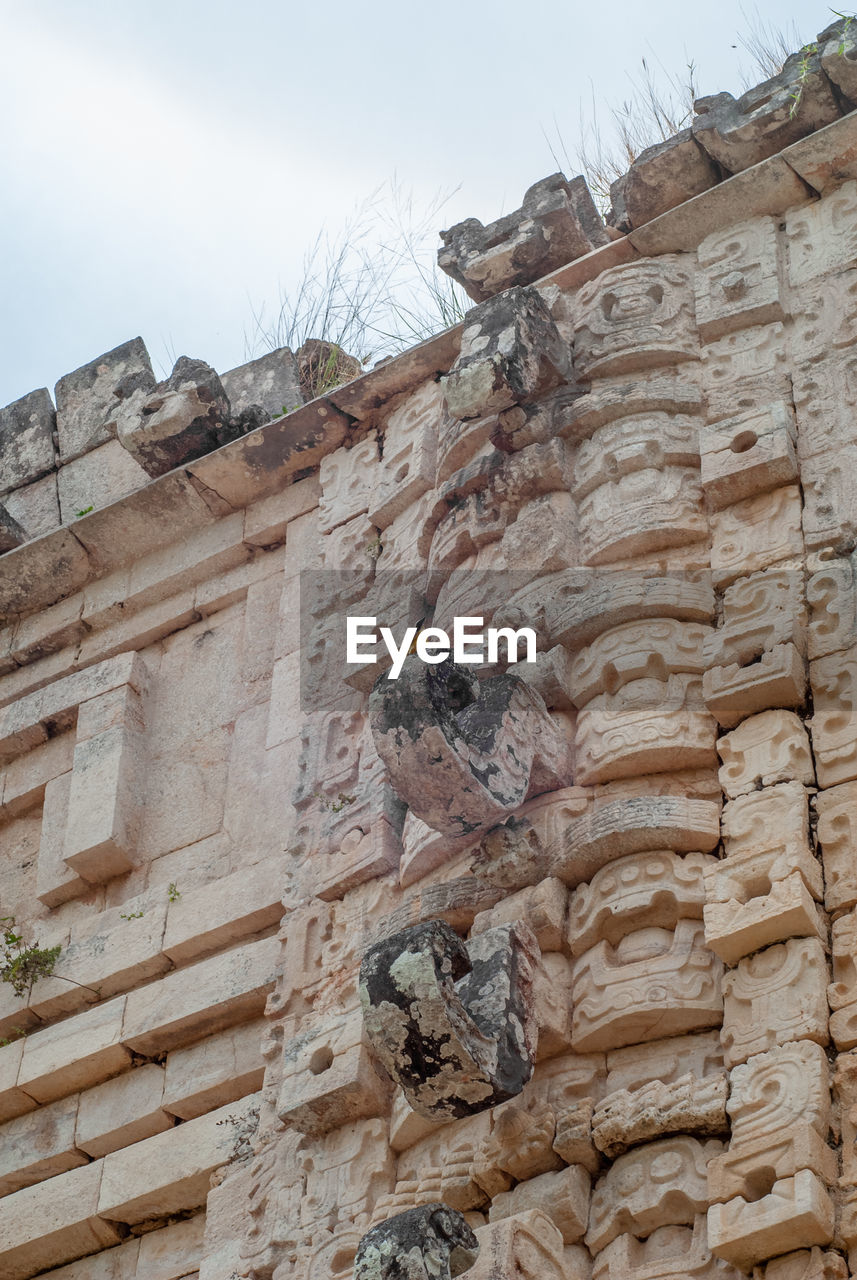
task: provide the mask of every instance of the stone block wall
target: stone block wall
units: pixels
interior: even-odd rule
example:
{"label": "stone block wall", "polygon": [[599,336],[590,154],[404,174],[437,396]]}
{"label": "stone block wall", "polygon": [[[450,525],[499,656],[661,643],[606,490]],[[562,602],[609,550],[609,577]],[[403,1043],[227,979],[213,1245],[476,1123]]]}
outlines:
{"label": "stone block wall", "polygon": [[[283,398],[290,353],[218,376],[190,361],[157,386],[139,339],[60,381],[55,410],[43,391],[0,413],[3,505],[21,530],[0,562],[0,903],[26,938],[60,950],[53,969],[23,993],[0,982],[0,1273],[11,1280],[350,1279],[364,1236],[401,1215],[441,1202],[476,1235],[472,1280],[734,1280],[846,1280],[857,1268],[857,968],[857,695],[857,612],[853,277],[857,260],[857,124],[836,91],[836,119],[779,134],[756,164],[751,207],[742,164],[621,236],[605,232],[574,184],[545,183],[503,231],[513,247],[485,262],[472,225],[456,266],[484,295],[459,327],[305,404]],[[345,612],[424,629],[469,614],[538,633],[536,667],[492,665],[475,684],[407,657],[400,684],[342,662]],[[421,1052],[443,1025],[450,1076],[408,1063],[382,1036],[392,1014],[365,978],[370,956],[434,956],[416,998],[397,1012]],[[443,1275],[443,1263],[422,1256],[441,1221],[425,1211],[408,1275]],[[557,226],[570,261],[541,256]],[[364,1245],[357,1280],[399,1273],[369,1266]],[[94,502],[86,467],[108,486]],[[701,131],[676,146],[705,148]]]}

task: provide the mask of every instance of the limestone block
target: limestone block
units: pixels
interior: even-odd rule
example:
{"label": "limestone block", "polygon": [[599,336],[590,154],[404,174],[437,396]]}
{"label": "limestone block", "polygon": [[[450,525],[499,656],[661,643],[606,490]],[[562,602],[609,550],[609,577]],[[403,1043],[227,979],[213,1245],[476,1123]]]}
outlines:
{"label": "limestone block", "polygon": [[794,482],[798,476],[795,429],[793,415],[783,402],[775,403],[718,421],[715,425],[702,428],[700,434],[701,476],[702,488],[710,508],[717,511],[761,493],[776,489]]}
{"label": "limestone block", "polygon": [[684,673],[701,675],[705,669],[704,646],[714,633],[713,629],[703,624],[664,618],[623,624],[606,631],[574,656],[570,667],[569,689],[576,707],[584,706],[599,693],[614,693],[626,684],[640,679],[653,678],[663,681],[673,674]]}
{"label": "limestone block", "polygon": [[375,1068],[363,1032],[363,1020],[359,1011],[310,1018],[307,1025],[286,1041],[283,1047],[281,1083],[277,1109],[280,1120],[304,1133],[316,1136],[358,1119],[387,1114],[390,1090]]}
{"label": "limestone block", "polygon": [[203,1238],[205,1223],[205,1214],[197,1214],[189,1219],[173,1223],[159,1230],[147,1232],[140,1239],[139,1251],[138,1274],[150,1280],[178,1280],[183,1277],[193,1280],[192,1274],[203,1259]]}
{"label": "limestone block", "polygon": [[65,463],[60,468],[57,474],[57,493],[62,524],[71,524],[83,513],[101,509],[148,484],[150,476],[116,439],[111,439],[86,453]]}
{"label": "limestone block", "polygon": [[744,721],[735,729],[718,740],[717,747],[722,763],[719,773],[721,785],[731,799],[762,787],[793,780],[812,786],[815,780],[812,755],[804,725],[794,712],[783,710],[767,710]]}
{"label": "limestone block", "polygon": [[162,951],[174,965],[183,965],[211,951],[244,939],[279,923],[284,910],[282,900],[285,884],[281,855],[274,859],[268,859],[194,890],[192,897],[182,897],[168,904]]}
{"label": "limestone block", "polygon": [[[815,385],[814,372],[810,365],[815,362],[849,367],[857,332],[857,271],[848,270],[829,277],[814,280],[801,287],[791,326],[790,347],[802,384],[802,392],[809,386],[824,393],[826,389]],[[812,441],[801,441],[801,448],[808,452],[817,452],[817,437]],[[841,415],[837,415],[837,427],[842,421]]]}
{"label": "limestone block", "polygon": [[808,634],[808,653],[811,660],[849,649],[857,642],[857,582],[855,578],[853,558],[813,558],[810,562],[812,572],[807,585],[807,600],[810,611]]}
{"label": "limestone block", "polygon": [[807,458],[802,464],[802,481],[804,493],[803,527],[804,539],[808,551],[825,551],[829,548],[851,543],[857,535],[857,503],[851,482],[857,457],[857,445],[849,444]]}
{"label": "limestone block", "polygon": [[89,892],[89,885],[66,864],[63,858],[65,833],[68,819],[68,811],[72,780],[72,774],[70,770],[48,781],[45,787],[37,872],[36,896],[46,906],[53,907]]}
{"label": "limestone block", "polygon": [[828,988],[828,1001],[833,1012],[830,1019],[830,1033],[838,1049],[848,1049],[857,1045],[857,1011],[854,1007],[857,1002],[857,912],[852,911],[833,921],[831,932],[833,981]]}
{"label": "limestone block", "polygon": [[0,494],[31,484],[51,470],[55,464],[53,437],[56,417],[52,400],[46,387],[33,391],[0,410]]}
{"label": "limestone block", "polygon": [[270,420],[289,412],[303,403],[304,399],[300,386],[297,362],[294,355],[287,347],[282,347],[221,374],[221,381],[233,414],[238,415],[254,406],[260,406]]}
{"label": "limestone block", "polygon": [[0,555],[23,545],[28,539],[28,533],[10,514],[6,507],[0,505]]}
{"label": "limestone block", "polygon": [[579,1165],[572,1165],[556,1172],[547,1172],[517,1185],[514,1190],[494,1196],[489,1213],[489,1221],[494,1222],[528,1210],[542,1210],[560,1231],[565,1244],[574,1244],[582,1239],[586,1231],[590,1200],[590,1175]]}
{"label": "limestone block", "polygon": [[4,1196],[87,1163],[87,1156],[75,1149],[75,1124],[78,1108],[78,1095],[73,1095],[5,1123],[0,1130],[0,1196]]}
{"label": "limestone block", "polygon": [[125,696],[125,712],[121,723],[78,741],[75,750],[69,801],[69,812],[63,857],[68,866],[84,880],[98,883],[128,871],[136,864],[142,799],[142,776],[144,767],[143,714],[140,700],[129,684]]}
{"label": "limestone block", "polygon": [[127,379],[131,384],[147,390],[156,384],[146,347],[141,338],[134,338],[60,379],[55,388],[57,411],[56,421],[61,459],[66,462],[105,442],[114,434],[120,406],[116,391]]}
{"label": "limestone block", "polygon": [[633,263],[603,272],[596,281],[582,287],[575,300],[575,360],[578,373],[586,378],[628,372],[697,359],[698,348],[692,316],[691,278],[680,256],[664,255],[655,260]]}
{"label": "limestone block", "polygon": [[661,1227],[673,1225],[693,1225],[696,1215],[705,1211],[708,1205],[706,1171],[707,1162],[722,1151],[722,1143],[712,1139],[703,1143],[689,1136],[679,1136],[644,1145],[619,1157],[594,1187],[586,1243],[591,1251],[598,1252],[621,1234],[628,1233],[638,1236],[647,1236]]}
{"label": "limestone block", "polygon": [[488,1198],[472,1177],[477,1153],[487,1140],[491,1125],[490,1114],[484,1112],[458,1122],[451,1128],[443,1127],[404,1154],[398,1162],[398,1177],[393,1195],[382,1197],[373,1210],[376,1217],[418,1204],[425,1204],[439,1199],[462,1212],[485,1207]]}
{"label": "limestone block", "polygon": [[827,275],[840,269],[852,266],[857,245],[857,229],[854,223],[854,213],[857,208],[857,182],[850,181],[843,184],[822,199],[791,210],[785,217],[786,240],[789,264],[789,284],[797,290],[817,276]]}
{"label": "limestone block", "polygon": [[323,534],[369,510],[370,498],[378,479],[379,469],[378,465],[379,455],[378,442],[373,434],[350,449],[341,448],[323,458],[320,463],[319,474],[322,489],[319,507],[319,529]]}
{"label": "limestone block", "polygon": [[703,677],[702,687],[706,706],[723,728],[732,728],[748,717],[770,708],[798,708],[803,706],[807,693],[808,675],[804,660],[794,643],[786,643],[762,652],[759,657],[744,666],[736,664],[712,667]]}
{"label": "limestone block", "polygon": [[854,824],[857,813],[857,783],[852,782],[820,792],[814,798],[813,803],[818,819],[816,835],[820,846],[824,869],[825,892],[824,899],[827,910],[833,912],[857,906],[857,853],[854,848],[857,835]]}
{"label": "limestone block", "polygon": [[806,652],[806,608],[803,590],[803,572],[799,570],[773,568],[759,573],[740,578],[725,590],[723,598],[723,617],[721,626],[709,635],[706,647],[706,656],[710,665],[735,663],[745,665],[756,662],[765,652],[787,644],[793,646],[801,656]]}
{"label": "limestone block", "polygon": [[693,135],[712,157],[729,172],[737,173],[775,154],[783,148],[838,118],[840,112],[828,81],[822,70],[819,52],[814,46],[812,52],[800,51],[787,58],[780,73],[749,90],[736,100],[730,93],[721,93],[700,99],[694,105],[697,112],[692,124]]}
{"label": "limestone block", "polygon": [[591,882],[582,884],[572,894],[569,906],[568,935],[571,954],[578,957],[603,939],[615,947],[627,933],[646,927],[673,928],[680,918],[701,918],[705,894],[703,874],[707,867],[718,865],[717,860],[707,855],[690,853],[682,857],[668,851],[650,851],[617,859],[595,874]]}
{"label": "limestone block", "polygon": [[722,1038],[727,1066],[733,1066],[754,1055],[796,1039],[810,1039],[822,1045],[828,1042],[826,998],[827,970],[823,944],[816,938],[798,938],[778,944],[740,961],[737,967],[726,974],[723,981],[724,1007]]}
{"label": "limestone block", "polygon": [[[514,566],[515,571],[539,574],[565,569],[578,561],[577,514],[571,494],[556,491],[537,498],[525,504],[515,521],[506,527],[500,540],[498,553],[504,565]],[[526,667],[522,670],[525,676],[532,668]]]}
{"label": "limestone block", "polygon": [[535,1048],[532,987],[539,949],[532,933],[521,923],[496,927],[464,944],[445,922],[429,922],[376,943],[364,956],[360,972],[360,995],[365,1031],[378,1058],[418,1113],[454,1117],[473,1114],[519,1093],[531,1074]]}
{"label": "limestone block", "polygon": [[139,1239],[131,1239],[116,1247],[107,1249],[97,1254],[91,1254],[67,1265],[43,1274],[50,1280],[135,1280],[140,1243]]}
{"label": "limestone block", "polygon": [[444,245],[438,252],[438,265],[462,286],[474,300],[482,302],[512,286],[527,285],[565,264],[609,242],[607,235],[584,178],[580,176],[569,181],[561,172],[536,182],[525,194],[522,207],[485,226],[478,219],[470,218],[440,233]]}
{"label": "limestone block", "polygon": [[698,1079],[719,1075],[723,1068],[723,1055],[718,1033],[709,1033],[666,1039],[628,1048],[622,1048],[609,1052],[607,1056],[608,1074],[606,1084],[607,1094],[622,1090],[632,1092],[652,1082],[675,1084],[689,1074]]}
{"label": "limestone block", "polygon": [[46,1103],[98,1084],[130,1066],[131,1056],[120,1040],[127,997],[122,996],[105,1003],[94,1006],[68,1019],[42,1029],[25,1040],[17,1086],[40,1103]]}
{"label": "limestone block", "polygon": [[164,1068],[154,1063],[149,1063],[81,1093],[77,1120],[75,1144],[94,1159],[169,1129],[175,1121],[161,1109],[164,1091]]}
{"label": "limestone block", "polygon": [[25,529],[30,538],[36,538],[52,532],[61,524],[56,473],[51,472],[43,478],[23,487],[10,492],[4,497],[3,505],[9,516]]}
{"label": "limestone block", "polygon": [[693,467],[699,465],[699,418],[689,415],[652,412],[624,417],[597,427],[589,438],[581,442],[576,453],[572,486],[573,495],[579,501],[598,488],[621,477],[654,468],[661,470],[668,467]]}
{"label": "limestone block", "polygon": [[83,1254],[92,1253],[119,1243],[121,1236],[114,1226],[96,1215],[103,1167],[96,1163],[67,1171],[47,1181],[21,1190],[5,1199],[0,1231],[0,1263],[8,1280],[23,1280]]}
{"label": "limestone block", "polygon": [[542,1100],[526,1100],[522,1097],[500,1105],[493,1113],[491,1135],[480,1145],[469,1171],[475,1182],[492,1198],[508,1190],[514,1182],[524,1183],[543,1174],[562,1168],[562,1159],[553,1145],[556,1137],[556,1118],[553,1106]]}
{"label": "limestone block", "polygon": [[756,325],[728,334],[709,343],[702,348],[702,379],[709,423],[733,418],[737,413],[763,409],[771,403],[783,402],[788,404],[791,398],[787,343],[783,322],[777,321],[764,325]]}
{"label": "limestone block", "polygon": [[587,564],[597,565],[695,542],[707,536],[707,522],[704,515],[698,469],[668,466],[661,469],[651,467],[631,473],[596,489],[581,500],[579,508],[579,527],[581,551]]}
{"label": "limestone block", "polygon": [[[827,455],[848,457],[857,439],[853,420],[847,411],[847,402],[857,374],[857,355],[852,344],[838,351],[832,344],[826,348],[823,358],[811,363],[796,363],[793,370],[794,401],[798,432],[798,451],[802,464],[814,461],[810,473],[823,474],[823,465]],[[821,547],[829,557],[830,549]]]}
{"label": "limestone block", "polygon": [[185,1121],[257,1091],[262,1087],[264,1064],[262,1056],[262,1042],[266,1024],[260,1019],[225,1030],[186,1048],[174,1050],[167,1055],[163,1095],[163,1109]]}
{"label": "limestone block", "polygon": [[[762,855],[777,879],[797,867],[814,898],[820,901],[822,894],[821,869],[809,846],[808,793],[801,784],[793,781],[741,795],[724,806],[722,821],[723,840],[726,859],[721,865],[728,880],[728,865],[732,859]],[[723,900],[712,889],[712,900]]]}
{"label": "limestone block", "polygon": [[857,77],[854,70],[855,50],[854,34],[846,18],[842,18],[828,25],[817,37],[822,69],[829,80],[839,89],[843,96],[853,102],[857,97]]}
{"label": "limestone block", "polygon": [[204,1273],[222,1280],[241,1267],[273,1270],[303,1236],[300,1230],[300,1204],[304,1183],[299,1146],[303,1141],[300,1135],[287,1131],[274,1140],[263,1143],[255,1158],[245,1167],[233,1167],[228,1177],[210,1192],[207,1203]]}
{"label": "limestone block", "polygon": [[739,1280],[741,1273],[719,1258],[713,1257],[708,1246],[706,1214],[696,1214],[692,1225],[662,1227],[643,1241],[628,1233],[617,1236],[596,1257],[593,1270],[593,1280]]}
{"label": "limestone block", "polygon": [[560,1232],[543,1211],[533,1209],[476,1229],[480,1249],[479,1257],[468,1274],[468,1280],[574,1280],[574,1273],[569,1277],[566,1254]]}
{"label": "limestone block", "polygon": [[414,1278],[434,1276],[439,1280],[447,1280],[471,1269],[479,1250],[478,1241],[462,1215],[444,1204],[435,1203],[408,1210],[376,1225],[361,1239],[354,1262],[354,1280],[391,1280],[402,1267],[402,1259]]}
{"label": "limestone block", "polygon": [[672,1082],[651,1081],[632,1092],[621,1090],[607,1095],[595,1110],[592,1120],[593,1140],[597,1148],[611,1159],[623,1153],[627,1148],[668,1134],[691,1133],[708,1136],[722,1134],[729,1129],[726,1113],[727,1076],[723,1073],[700,1079],[689,1073]]}
{"label": "limestone block", "polygon": [[628,171],[610,185],[611,209],[607,222],[625,232],[643,225],[670,209],[714,186],[719,180],[718,170],[710,158],[694,139],[688,127],[664,141],[645,149],[633,161]]}
{"label": "limestone block", "polygon": [[[466,834],[496,823],[530,796],[571,783],[568,744],[535,692],[512,674],[498,675],[480,683],[467,668],[456,667],[448,658],[439,666],[427,666],[416,654],[406,659],[397,681],[381,676],[370,694],[369,711],[374,743],[399,797],[428,825],[447,834]],[[480,757],[491,755],[491,772],[482,782]],[[443,767],[435,762],[440,751]]]}
{"label": "limestone block", "polygon": [[164,976],[158,982],[130,992],[121,1036],[123,1044],[138,1053],[151,1055],[172,1049],[260,1014],[278,973],[281,946],[277,938],[268,938],[231,950]]}
{"label": "limestone block", "polygon": [[716,722],[703,706],[701,679],[694,675],[674,674],[664,680],[647,678],[629,682],[616,693],[597,694],[579,713],[576,721],[575,744],[576,781],[588,786],[620,778],[675,769],[681,767],[701,768],[715,765]]}
{"label": "limestone block", "polygon": [[772,492],[745,499],[711,516],[712,547],[711,553],[712,573],[717,588],[725,588],[738,577],[786,562],[785,568],[794,568],[803,560],[803,538],[801,530],[801,495],[797,486],[786,486]]}
{"label": "limestone block", "polygon": [[782,271],[777,242],[777,221],[772,217],[760,217],[738,224],[723,232],[717,232],[702,241],[697,251],[699,268],[695,280],[697,326],[704,341],[715,339],[735,329],[785,319],[781,299]]}
{"label": "limestone block", "polygon": [[818,659],[809,665],[814,704],[814,714],[809,723],[816,763],[819,786],[826,788],[857,778],[857,648],[851,648],[845,652]]}
{"label": "limestone block", "polygon": [[740,1196],[724,1204],[713,1204],[708,1210],[708,1235],[712,1252],[746,1271],[766,1258],[799,1248],[830,1243],[833,1234],[834,1218],[833,1204],[821,1180],[809,1170],[802,1170],[794,1176],[775,1181],[769,1193],[750,1203]]}
{"label": "limestone block", "polygon": [[566,956],[553,952],[542,956],[535,970],[533,985],[533,1021],[537,1029],[535,1057],[538,1062],[569,1051],[571,1047],[571,1008],[572,974],[571,963]]}
{"label": "limestone block", "polygon": [[257,1094],[107,1155],[95,1168],[103,1168],[98,1204],[98,1215],[106,1221],[134,1225],[147,1219],[186,1212],[204,1205],[213,1171],[230,1160],[243,1133],[253,1133],[261,1095]]}
{"label": "limestone block", "polygon": [[443,393],[439,383],[429,382],[407,397],[387,418],[383,431],[383,460],[374,477],[374,487],[369,502],[368,511],[371,524],[384,531],[398,518],[406,514],[413,504],[435,486],[438,427],[444,416]]}
{"label": "limestone block", "polygon": [[574,968],[572,1041],[576,1051],[581,1052],[614,1048],[651,1039],[701,1030],[719,1024],[721,1013],[721,963],[705,945],[702,922],[680,919],[674,932],[660,928],[646,928],[624,937],[615,948],[603,940],[576,961]]}
{"label": "limestone block", "polygon": [[231,438],[229,425],[230,403],[217,373],[203,361],[182,356],[177,360],[169,377],[153,386],[141,387],[135,383],[129,390],[127,382],[122,387],[123,396],[116,426],[118,440],[150,477],[159,476],[216,448]]}
{"label": "limestone block", "polygon": [[554,877],[549,877],[537,885],[526,888],[501,900],[496,906],[481,912],[474,919],[471,930],[471,936],[476,936],[496,927],[510,924],[518,920],[523,921],[533,932],[541,953],[562,951],[566,944],[566,920],[569,903],[568,892],[565,885]]}
{"label": "limestone block", "polygon": [[34,1109],[37,1104],[30,1096],[17,1087],[17,1083],[25,1042],[24,1038],[10,1039],[8,1044],[0,1046],[0,1122],[5,1122]]}
{"label": "limestone block", "polygon": [[536,399],[561,382],[572,379],[571,354],[557,329],[546,305],[537,290],[526,287],[515,287],[469,310],[465,315],[460,354],[451,371],[441,379],[448,411],[456,419],[482,419],[520,402]]}

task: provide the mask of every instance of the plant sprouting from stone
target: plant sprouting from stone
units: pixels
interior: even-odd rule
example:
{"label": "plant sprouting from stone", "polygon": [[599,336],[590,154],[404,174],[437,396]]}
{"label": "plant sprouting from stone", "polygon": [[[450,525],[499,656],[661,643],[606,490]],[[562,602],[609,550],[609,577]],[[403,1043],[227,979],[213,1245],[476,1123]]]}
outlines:
{"label": "plant sprouting from stone", "polygon": [[0,917],[2,929],[2,940],[0,944],[0,979],[10,984],[16,996],[20,998],[26,997],[37,980],[51,975],[62,949],[60,945],[47,948],[40,947],[38,941],[28,942],[20,931],[14,916]]}
{"label": "plant sprouting from stone", "polygon": [[314,792],[314,796],[319,802],[322,808],[331,813],[338,813],[348,806],[356,801],[356,795],[350,795],[340,791],[335,801],[325,796],[320,792]]}
{"label": "plant sprouting from stone", "polygon": [[167,892],[168,901],[172,903],[180,900],[182,896],[181,892],[179,891],[175,882],[170,882]]}
{"label": "plant sprouting from stone", "polygon": [[120,919],[127,921],[129,921],[143,917],[145,913],[142,909],[126,913],[120,913]]}

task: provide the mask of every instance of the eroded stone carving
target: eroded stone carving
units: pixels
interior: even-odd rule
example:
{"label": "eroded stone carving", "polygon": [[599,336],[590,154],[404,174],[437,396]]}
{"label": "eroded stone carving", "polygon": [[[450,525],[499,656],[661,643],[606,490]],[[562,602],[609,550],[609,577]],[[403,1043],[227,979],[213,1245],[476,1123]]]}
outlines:
{"label": "eroded stone carving", "polygon": [[691,279],[687,268],[679,255],[664,255],[658,258],[611,269],[580,290],[575,301],[575,358],[578,372],[585,377],[622,373],[697,359],[698,341],[690,318],[692,313]]}
{"label": "eroded stone carving", "polygon": [[354,1265],[354,1280],[449,1280],[469,1270],[476,1260],[480,1243],[461,1214],[444,1204],[434,1203],[409,1210],[373,1227],[360,1241]]}
{"label": "eroded stone carving", "polygon": [[777,944],[744,959],[723,979],[724,1015],[722,1037],[727,1065],[731,1066],[793,1039],[810,1039],[826,1045],[828,1038],[827,996],[827,968],[823,944],[816,938],[798,938]]}
{"label": "eroded stone carving", "polygon": [[366,1031],[380,1060],[404,1091],[413,1109],[426,1116],[454,1118],[473,1114],[518,1094],[531,1075],[535,1049],[531,996],[533,973],[539,950],[532,933],[523,925],[499,926],[464,944],[447,924],[434,921],[392,936],[368,950],[361,965],[360,994]]}
{"label": "eroded stone carving", "polygon": [[632,1092],[622,1090],[609,1094],[599,1105],[592,1116],[593,1138],[598,1149],[612,1159],[632,1146],[672,1133],[688,1133],[704,1135],[720,1135],[727,1131],[726,1099],[728,1082],[725,1073],[701,1078],[688,1074],[671,1083],[655,1080]]}
{"label": "eroded stone carving", "polygon": [[514,675],[504,674],[479,682],[471,672],[447,661],[431,667],[415,655],[406,658],[397,681],[382,675],[374,686],[369,703],[372,731],[378,754],[386,765],[397,792],[416,815],[433,828],[450,835],[468,834],[497,822],[531,795],[565,786],[571,781],[568,744],[546,711],[540,695]]}

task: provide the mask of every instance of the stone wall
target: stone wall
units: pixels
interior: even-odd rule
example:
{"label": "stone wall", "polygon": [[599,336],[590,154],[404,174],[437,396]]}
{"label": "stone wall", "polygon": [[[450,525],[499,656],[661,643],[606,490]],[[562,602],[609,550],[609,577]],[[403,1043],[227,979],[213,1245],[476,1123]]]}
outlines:
{"label": "stone wall", "polygon": [[[852,368],[857,341],[857,117],[832,79],[840,36],[795,113],[774,92],[704,110],[730,144],[698,191],[651,180],[662,205],[639,221],[643,158],[607,231],[578,184],[546,179],[501,226],[445,233],[445,261],[480,299],[461,326],[311,401],[289,351],[222,376],[191,360],[158,385],[137,339],[60,381],[55,403],[39,392],[0,413],[8,543],[0,564],[0,905],[26,939],[61,948],[54,969],[20,997],[0,982],[0,1273],[9,1280],[273,1280],[351,1277],[361,1239],[358,1278],[458,1274],[466,1253],[472,1280],[732,1280],[845,1280],[857,1267],[856,851],[852,829],[857,799],[857,439]],[[344,614],[377,616],[398,632],[467,615],[538,632],[537,666],[485,667],[479,680],[408,657],[399,683],[344,662]],[[456,1237],[443,1215],[392,1220],[438,1201],[465,1219]],[[671,148],[685,156],[713,144],[703,127]],[[371,1254],[379,1238],[410,1250],[406,1264]]]}

